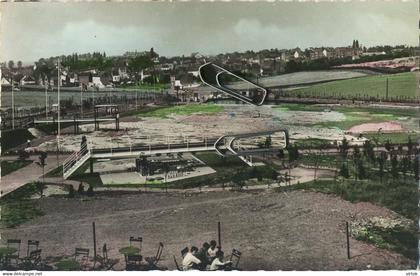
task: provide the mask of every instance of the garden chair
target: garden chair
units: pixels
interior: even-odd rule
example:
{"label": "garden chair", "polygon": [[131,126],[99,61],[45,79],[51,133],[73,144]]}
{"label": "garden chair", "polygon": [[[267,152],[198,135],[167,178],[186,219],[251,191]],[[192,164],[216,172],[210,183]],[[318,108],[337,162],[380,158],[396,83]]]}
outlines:
{"label": "garden chair", "polygon": [[119,260],[117,259],[109,259],[108,256],[108,252],[106,242],[103,246],[102,251],[102,257],[101,255],[97,255],[96,258],[96,262],[97,260],[100,265],[99,268],[105,270],[111,270],[117,264]]}
{"label": "garden chair", "polygon": [[142,256],[138,254],[134,254],[136,255],[127,255],[125,259],[126,263],[126,270],[139,270],[141,266]]}
{"label": "garden chair", "polygon": [[31,252],[39,249],[39,241],[35,240],[28,240],[27,243],[27,252],[26,256],[29,257]]}
{"label": "garden chair", "polygon": [[22,268],[25,270],[29,270],[40,269],[42,266],[42,260],[41,255],[42,251],[41,249],[37,249],[29,252],[28,256],[24,258],[22,264]]}
{"label": "garden chair", "polygon": [[140,249],[141,252],[142,246],[142,241],[143,241],[142,237],[136,237],[138,238],[132,237],[130,237],[129,242],[130,246],[132,246],[132,243],[136,243],[138,244],[138,248]]}
{"label": "garden chair", "polygon": [[89,249],[81,248],[75,248],[75,250],[74,259],[80,264],[80,268],[85,271],[88,267],[89,259]]}
{"label": "garden chair", "polygon": [[232,268],[234,269],[238,269],[239,267],[238,268],[239,263],[242,253],[236,249],[232,249],[232,253],[230,257],[230,261],[232,262]]}
{"label": "garden chair", "polygon": [[178,264],[178,263],[175,256],[173,255],[174,262],[178,271],[182,271],[182,270]]}
{"label": "garden chair", "polygon": [[162,242],[160,242],[155,256],[150,257],[146,257],[145,260],[148,264],[149,267],[155,269],[158,267],[156,266],[160,259],[162,254],[163,248],[164,246]]}
{"label": "garden chair", "polygon": [[6,263],[10,266],[13,260],[16,266],[18,265],[20,253],[21,241],[20,239],[8,239],[7,242],[7,247],[16,249],[16,252],[12,254],[6,256]]}

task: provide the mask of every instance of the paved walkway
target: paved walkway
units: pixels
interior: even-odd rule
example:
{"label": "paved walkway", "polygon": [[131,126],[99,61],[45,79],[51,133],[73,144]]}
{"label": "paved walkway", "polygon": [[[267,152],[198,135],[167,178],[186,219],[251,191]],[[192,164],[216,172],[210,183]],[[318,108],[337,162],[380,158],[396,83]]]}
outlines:
{"label": "paved walkway", "polygon": [[[13,172],[5,176],[1,177],[0,184],[0,191],[1,195],[4,195],[19,188],[20,187],[30,182],[38,180],[42,175],[42,169],[36,162],[39,158],[36,156],[32,156],[30,160],[34,160],[35,162],[29,165],[23,168]],[[57,157],[53,155],[49,155],[46,160],[45,173],[49,172],[57,167]],[[60,165],[68,156],[66,155],[60,155],[58,160]]]}

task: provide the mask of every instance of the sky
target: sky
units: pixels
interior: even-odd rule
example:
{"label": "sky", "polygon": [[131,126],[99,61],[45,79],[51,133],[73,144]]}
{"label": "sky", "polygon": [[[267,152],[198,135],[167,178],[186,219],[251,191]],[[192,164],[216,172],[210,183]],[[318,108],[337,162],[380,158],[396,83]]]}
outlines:
{"label": "sky", "polygon": [[0,25],[0,61],[20,60],[27,64],[40,58],[75,53],[83,53],[96,51],[105,52],[109,55],[120,55],[127,51],[137,51],[149,50],[152,46],[158,54],[165,56],[189,55],[193,52],[209,55],[237,51],[256,50],[276,48],[281,49],[293,48],[298,46],[302,48],[322,46],[346,46],[352,44],[353,39],[358,39],[363,46],[408,44],[414,46],[418,45],[418,1],[367,1],[303,3],[299,2],[235,2],[125,2],[21,3],[5,2],[0,3],[1,18]]}

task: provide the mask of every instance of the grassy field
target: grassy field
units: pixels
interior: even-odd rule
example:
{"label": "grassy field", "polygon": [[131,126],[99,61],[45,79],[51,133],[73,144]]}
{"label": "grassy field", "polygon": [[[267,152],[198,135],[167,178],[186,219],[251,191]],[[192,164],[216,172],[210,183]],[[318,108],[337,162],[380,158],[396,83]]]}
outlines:
{"label": "grassy field", "polygon": [[157,84],[153,85],[147,84],[139,84],[135,85],[131,85],[121,86],[118,87],[129,89],[131,89],[136,90],[134,89],[143,90],[152,91],[156,92],[160,92],[170,87],[170,85],[168,84]]}
{"label": "grassy field", "polygon": [[32,163],[32,161],[30,160],[17,160],[13,161],[2,161],[1,164],[1,176],[4,176],[11,173],[28,165]]}
{"label": "grassy field", "polygon": [[418,92],[416,89],[416,81],[414,73],[409,72],[400,74],[388,75],[372,76],[329,82],[315,85],[299,89],[292,91],[297,95],[303,96],[334,97],[342,97],[350,99],[356,97],[374,97],[377,99],[386,99],[386,83],[388,78],[388,99],[420,98]]}
{"label": "grassy field", "polygon": [[30,200],[31,196],[38,192],[36,184],[32,183],[21,187],[14,191],[2,197],[0,201],[1,213],[0,227],[11,228],[23,223],[36,217],[43,215],[42,211],[37,208],[35,204],[35,200],[31,199]]}
{"label": "grassy field", "polygon": [[209,104],[195,104],[191,105],[186,105],[166,107],[156,109],[141,113],[139,116],[146,117],[153,117],[166,118],[170,115],[190,115],[195,113],[199,113],[210,114],[221,112],[224,110],[224,106]]}

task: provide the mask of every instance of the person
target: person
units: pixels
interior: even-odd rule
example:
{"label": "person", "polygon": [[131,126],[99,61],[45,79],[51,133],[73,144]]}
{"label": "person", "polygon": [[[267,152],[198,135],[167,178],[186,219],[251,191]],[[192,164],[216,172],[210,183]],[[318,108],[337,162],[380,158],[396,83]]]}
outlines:
{"label": "person", "polygon": [[211,263],[216,256],[216,254],[219,250],[219,248],[215,246],[217,245],[217,244],[215,240],[211,240],[210,243],[210,247],[207,252]]}
{"label": "person", "polygon": [[210,264],[209,257],[207,252],[210,247],[210,244],[206,242],[205,242],[197,253],[196,256],[201,262],[200,266],[199,264],[199,269],[201,270],[205,270],[208,264]]}
{"label": "person", "polygon": [[197,269],[201,262],[195,255],[198,251],[198,248],[194,246],[193,246],[188,253],[186,253],[184,257],[182,262],[183,270],[185,271],[193,269]]}
{"label": "person", "polygon": [[212,262],[209,269],[210,271],[223,270],[232,264],[232,262],[231,261],[223,262],[224,252],[219,250],[218,252],[217,250],[216,256]]}

